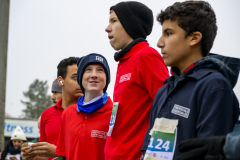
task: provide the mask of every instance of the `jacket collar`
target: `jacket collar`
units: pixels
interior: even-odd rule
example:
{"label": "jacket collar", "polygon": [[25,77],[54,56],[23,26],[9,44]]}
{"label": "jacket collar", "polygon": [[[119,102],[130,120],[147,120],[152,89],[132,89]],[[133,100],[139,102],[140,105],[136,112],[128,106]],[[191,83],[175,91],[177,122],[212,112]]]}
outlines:
{"label": "jacket collar", "polygon": [[186,77],[190,77],[195,79],[198,80],[199,80],[208,75],[211,73],[218,71],[215,69],[200,69],[196,72],[192,72],[191,74],[187,75],[186,76]]}
{"label": "jacket collar", "polygon": [[62,102],[62,98],[54,105],[54,108],[64,109],[61,107]]}
{"label": "jacket collar", "polygon": [[125,60],[129,58],[130,57],[144,48],[144,47],[149,46],[149,43],[147,42],[141,42],[139,43],[134,45],[123,57],[119,59],[120,62]]}
{"label": "jacket collar", "polygon": [[148,42],[144,39],[142,38],[138,38],[134,40],[123,49],[115,53],[114,56],[115,61],[118,62],[119,60],[120,59],[130,51],[133,46],[141,42]]}
{"label": "jacket collar", "polygon": [[198,61],[191,65],[179,76],[175,73],[177,73],[180,71],[176,68],[171,68],[172,78],[169,78],[163,83],[167,83],[169,81],[174,81],[174,84],[185,79],[187,77],[189,77],[194,78],[198,80],[211,73],[212,72],[220,72],[231,84],[233,89],[237,82],[239,73],[240,71],[240,59],[232,57],[228,57],[220,55],[210,53],[209,56],[204,57]]}
{"label": "jacket collar", "polygon": [[195,79],[198,80],[202,79],[202,78],[211,73],[217,71],[216,69],[210,69],[204,68],[206,69],[201,69],[197,70],[197,72],[194,71],[188,74],[188,71],[195,65],[193,64],[191,65],[179,76],[176,75],[173,70],[175,70],[171,68],[171,72],[172,76],[168,78],[164,81],[164,84],[169,83],[167,82],[173,81],[178,78],[185,79],[185,77],[190,77]]}

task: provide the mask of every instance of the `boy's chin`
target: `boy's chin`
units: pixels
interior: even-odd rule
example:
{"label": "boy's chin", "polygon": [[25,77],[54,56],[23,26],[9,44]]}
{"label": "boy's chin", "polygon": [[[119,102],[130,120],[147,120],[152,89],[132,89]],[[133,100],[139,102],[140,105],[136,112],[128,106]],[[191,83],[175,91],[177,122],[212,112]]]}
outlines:
{"label": "boy's chin", "polygon": [[119,45],[114,44],[110,43],[110,44],[115,51],[118,51],[122,49]]}
{"label": "boy's chin", "polygon": [[169,67],[172,67],[173,65],[167,61],[164,60],[164,64]]}
{"label": "boy's chin", "polygon": [[122,49],[119,47],[112,46],[112,48],[116,51],[118,51]]}

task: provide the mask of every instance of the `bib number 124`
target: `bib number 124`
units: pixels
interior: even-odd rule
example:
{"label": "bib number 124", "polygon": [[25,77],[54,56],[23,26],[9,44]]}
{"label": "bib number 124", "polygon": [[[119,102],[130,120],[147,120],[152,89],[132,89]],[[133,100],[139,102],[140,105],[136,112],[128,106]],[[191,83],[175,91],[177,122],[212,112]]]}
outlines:
{"label": "bib number 124", "polygon": [[169,142],[168,140],[164,142],[162,139],[157,139],[155,143],[153,136],[150,140],[150,142],[148,146],[150,148],[154,148],[158,150],[163,150],[163,149],[167,152],[168,151],[170,147],[169,148],[170,144],[170,140]]}

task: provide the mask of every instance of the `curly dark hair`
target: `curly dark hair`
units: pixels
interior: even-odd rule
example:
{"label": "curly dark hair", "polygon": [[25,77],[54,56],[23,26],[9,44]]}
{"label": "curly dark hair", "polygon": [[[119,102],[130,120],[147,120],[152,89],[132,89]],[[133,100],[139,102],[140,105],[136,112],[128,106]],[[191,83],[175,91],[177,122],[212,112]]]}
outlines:
{"label": "curly dark hair", "polygon": [[67,74],[67,70],[68,66],[73,66],[71,65],[77,64],[77,62],[79,58],[80,57],[70,57],[65,59],[64,59],[59,63],[57,67],[58,71],[57,73],[57,77],[61,76],[64,80],[65,79]]}
{"label": "curly dark hair", "polygon": [[204,57],[208,55],[212,46],[217,33],[216,17],[215,13],[208,2],[200,1],[186,1],[184,2],[177,2],[175,3],[171,6],[167,7],[164,11],[162,9],[160,15],[159,13],[156,20],[160,22],[161,26],[165,20],[177,21],[178,25],[186,32],[186,37],[190,35],[194,32],[199,31],[202,35],[201,46],[202,54]]}

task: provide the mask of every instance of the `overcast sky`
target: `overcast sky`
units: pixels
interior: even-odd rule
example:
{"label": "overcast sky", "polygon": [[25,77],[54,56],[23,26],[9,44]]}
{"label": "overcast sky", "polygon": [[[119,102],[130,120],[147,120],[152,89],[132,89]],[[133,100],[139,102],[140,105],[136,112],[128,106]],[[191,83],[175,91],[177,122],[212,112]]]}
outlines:
{"label": "overcast sky", "polygon": [[[25,107],[19,100],[26,100],[23,96],[23,92],[28,90],[29,85],[36,79],[48,81],[48,85],[51,86],[52,82],[57,76],[57,64],[63,59],[72,56],[80,57],[90,53],[98,53],[102,54],[107,58],[111,71],[111,82],[108,88],[108,94],[112,97],[117,64],[113,58],[115,52],[110,45],[105,29],[108,24],[109,12],[109,7],[121,1],[117,0],[89,0],[85,1],[81,0],[10,0],[9,34],[7,71],[6,104],[6,112],[14,117],[19,117]],[[240,34],[239,30],[240,26],[239,18],[240,14],[240,0],[224,0],[226,1],[213,0],[207,1],[212,5],[217,17],[218,33],[211,52],[234,57],[240,58],[240,49],[239,40]],[[151,46],[160,51],[156,46],[157,41],[161,35],[161,25],[157,22],[155,17],[159,12],[175,2],[175,0],[138,0],[152,9],[154,16],[154,25],[152,33],[147,39]],[[240,100],[240,80],[234,89],[237,96]],[[49,95],[51,93],[49,87]]]}

